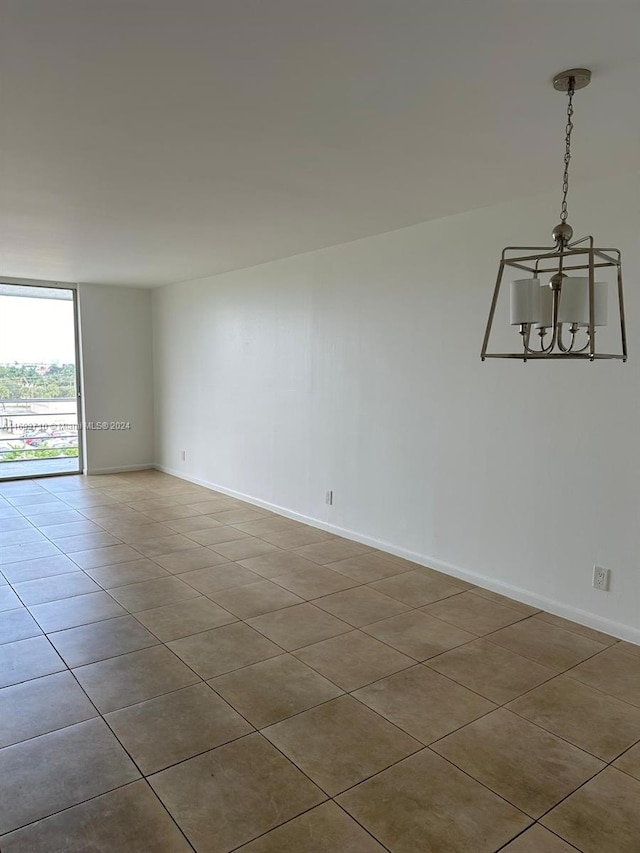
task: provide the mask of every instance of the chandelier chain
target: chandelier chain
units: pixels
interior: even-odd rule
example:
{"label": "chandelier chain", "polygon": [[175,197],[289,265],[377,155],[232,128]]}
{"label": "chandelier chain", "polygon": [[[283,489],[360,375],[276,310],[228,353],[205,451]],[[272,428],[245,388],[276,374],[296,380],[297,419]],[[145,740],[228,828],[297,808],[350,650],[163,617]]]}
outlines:
{"label": "chandelier chain", "polygon": [[569,166],[571,158],[571,136],[573,129],[573,109],[574,81],[572,77],[569,82],[568,92],[567,121],[565,129],[565,149],[564,162],[563,185],[563,194],[560,219],[563,224],[566,223],[568,215],[568,207],[567,200],[569,185]]}

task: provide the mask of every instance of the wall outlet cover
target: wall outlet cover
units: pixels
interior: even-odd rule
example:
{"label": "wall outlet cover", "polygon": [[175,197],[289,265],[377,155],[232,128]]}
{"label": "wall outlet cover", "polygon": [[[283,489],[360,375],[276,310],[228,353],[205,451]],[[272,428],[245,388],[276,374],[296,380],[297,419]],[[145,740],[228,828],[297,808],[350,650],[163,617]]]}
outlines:
{"label": "wall outlet cover", "polygon": [[594,565],[593,570],[593,588],[603,591],[609,591],[611,570],[609,569]]}

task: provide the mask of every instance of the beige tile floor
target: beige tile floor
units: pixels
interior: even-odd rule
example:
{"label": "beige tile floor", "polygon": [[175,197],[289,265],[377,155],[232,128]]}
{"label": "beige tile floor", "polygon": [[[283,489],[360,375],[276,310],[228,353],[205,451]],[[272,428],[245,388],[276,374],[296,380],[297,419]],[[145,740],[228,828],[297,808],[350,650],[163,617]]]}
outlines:
{"label": "beige tile floor", "polygon": [[640,648],[391,555],[348,541],[155,471],[88,478],[79,476],[0,483],[0,848],[3,853],[178,853],[182,851],[268,853],[575,853],[640,853]]}

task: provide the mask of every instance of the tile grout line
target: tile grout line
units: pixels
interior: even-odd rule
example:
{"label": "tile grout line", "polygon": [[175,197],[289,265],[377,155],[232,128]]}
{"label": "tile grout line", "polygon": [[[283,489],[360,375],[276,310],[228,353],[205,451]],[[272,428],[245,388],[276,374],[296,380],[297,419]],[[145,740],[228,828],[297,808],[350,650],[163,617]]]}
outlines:
{"label": "tile grout line", "polygon": [[535,821],[535,823],[527,827],[499,848],[495,853],[501,853],[506,850],[508,846],[528,832],[535,826],[539,826],[544,830],[549,832],[561,841],[569,846],[573,850],[577,851],[577,853],[583,853],[571,843],[570,843],[542,825]]}

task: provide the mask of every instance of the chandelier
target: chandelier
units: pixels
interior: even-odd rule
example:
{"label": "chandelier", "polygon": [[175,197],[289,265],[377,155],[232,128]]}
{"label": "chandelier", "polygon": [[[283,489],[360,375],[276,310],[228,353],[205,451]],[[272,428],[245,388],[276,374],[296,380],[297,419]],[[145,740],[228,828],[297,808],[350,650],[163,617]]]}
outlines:
{"label": "chandelier", "polygon": [[[554,76],[553,85],[557,91],[566,92],[568,97],[561,212],[560,222],[552,231],[555,246],[508,247],[503,250],[481,352],[481,358],[550,359],[627,359],[627,353],[622,283],[621,254],[617,248],[597,248],[591,235],[572,242],[573,230],[567,221],[568,213],[567,201],[573,125],[573,98],[575,91],[589,85],[592,73],[586,69],[572,69]],[[515,352],[487,352],[503,276],[507,267],[516,271],[510,285],[510,323],[519,329],[520,345]],[[612,290],[616,291],[620,328],[620,353],[598,352],[596,348],[596,329],[607,325],[609,281],[596,280],[596,269],[600,278],[616,276]],[[600,273],[608,267],[609,273]]]}

